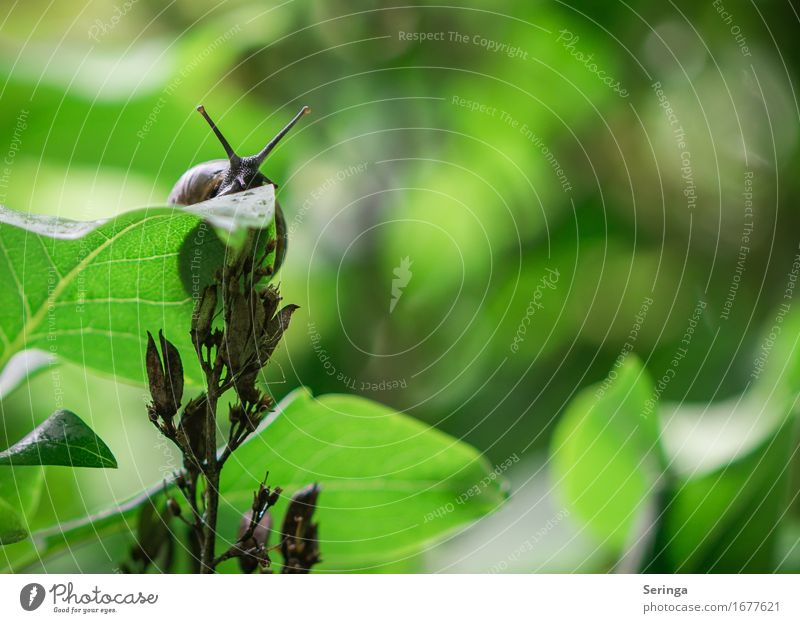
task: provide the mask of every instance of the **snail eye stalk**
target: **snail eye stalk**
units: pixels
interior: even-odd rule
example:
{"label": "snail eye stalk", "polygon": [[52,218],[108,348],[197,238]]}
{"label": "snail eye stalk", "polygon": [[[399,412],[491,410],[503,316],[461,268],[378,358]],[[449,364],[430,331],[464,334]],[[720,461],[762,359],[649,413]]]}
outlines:
{"label": "snail eye stalk", "polygon": [[259,166],[280,141],[299,120],[299,119],[310,112],[311,110],[309,106],[304,106],[285,127],[265,146],[263,150],[253,157],[254,159],[254,163]]}
{"label": "snail eye stalk", "polygon": [[231,165],[232,166],[237,166],[241,161],[240,157],[235,153],[232,147],[205,110],[204,106],[197,106],[197,111],[203,116],[210,126],[225,150]]}

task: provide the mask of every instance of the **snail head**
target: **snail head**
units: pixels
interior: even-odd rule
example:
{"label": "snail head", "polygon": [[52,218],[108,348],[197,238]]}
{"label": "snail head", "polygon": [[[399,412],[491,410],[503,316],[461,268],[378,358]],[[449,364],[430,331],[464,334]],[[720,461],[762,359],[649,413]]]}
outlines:
{"label": "snail head", "polygon": [[227,195],[267,184],[277,185],[260,172],[260,167],[266,158],[279,142],[298,121],[303,116],[311,111],[308,106],[304,106],[284,128],[257,154],[246,157],[238,156],[216,125],[211,119],[202,105],[196,109],[206,120],[224,148],[229,161],[229,165],[217,190],[215,196]]}

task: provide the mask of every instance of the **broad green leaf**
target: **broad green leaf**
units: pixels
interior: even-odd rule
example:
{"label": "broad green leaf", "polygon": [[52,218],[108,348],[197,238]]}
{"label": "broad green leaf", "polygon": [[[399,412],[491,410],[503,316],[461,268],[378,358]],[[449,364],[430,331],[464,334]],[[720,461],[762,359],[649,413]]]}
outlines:
{"label": "broad green leaf", "polygon": [[320,482],[319,517],[323,570],[369,570],[384,564],[398,563],[422,551],[426,545],[474,521],[498,507],[504,498],[502,480],[476,450],[441,432],[375,402],[355,396],[327,395],[316,399],[302,391],[291,401],[279,416],[241,448],[224,470],[221,487],[226,503],[221,507],[222,535],[234,534],[241,513],[251,504],[252,492],[268,468],[270,484],[281,486],[289,496],[309,482]]}
{"label": "broad green leaf", "polygon": [[6,545],[18,542],[24,539],[28,536],[28,532],[19,513],[4,501],[0,498],[0,545]]}
{"label": "broad green leaf", "polygon": [[613,370],[606,382],[585,389],[571,403],[555,430],[551,452],[553,476],[561,495],[570,508],[585,522],[588,529],[606,548],[617,554],[624,549],[639,516],[646,508],[660,473],[659,461],[661,456],[655,408],[651,403],[653,388],[649,377],[635,356],[629,355],[619,368]]}
{"label": "broad green leaf", "polygon": [[778,527],[788,508],[787,484],[796,432],[797,394],[800,382],[800,312],[780,316],[779,331],[771,327],[764,334],[767,358],[754,360],[752,383],[742,397],[702,409],[695,407],[675,407],[664,423],[664,439],[670,465],[675,476],[669,488],[652,570],[671,572],[773,572],[779,563],[774,555],[779,533]]}
{"label": "broad green leaf", "polygon": [[670,471],[675,475],[693,479],[697,479],[751,454],[773,435],[778,427],[786,420],[787,409],[780,410],[752,393],[713,404],[666,404],[661,408],[662,442],[667,458]]}
{"label": "broad green leaf", "polygon": [[55,465],[77,467],[117,468],[116,460],[106,444],[75,414],[66,410],[58,410],[24,438],[0,454],[0,466],[8,466]]}
{"label": "broad green leaf", "polygon": [[[283,487],[285,495],[275,510],[275,525],[279,525],[289,496],[309,482],[319,482],[322,487],[316,518],[319,522],[323,563],[321,570],[377,570],[410,561],[429,545],[466,526],[498,507],[506,497],[501,478],[476,450],[439,431],[367,399],[341,395],[328,395],[315,399],[302,389],[284,399],[266,424],[232,456],[224,471],[220,512],[220,550],[235,536],[241,515],[250,506],[254,489],[268,470],[270,485]],[[8,567],[19,570],[36,561],[82,544],[102,546],[98,540],[128,533],[135,524],[135,513],[150,496],[162,494],[163,484],[158,483],[153,489],[110,511],[35,535],[32,545],[8,556]]]}
{"label": "broad green leaf", "polygon": [[39,467],[2,467],[0,471],[0,545],[7,545],[26,538],[28,534],[28,526],[38,506],[43,480],[43,469]]}
{"label": "broad green leaf", "polygon": [[669,488],[659,537],[657,541],[655,562],[647,569],[662,572],[695,572],[752,573],[775,572],[778,562],[774,556],[779,530],[779,523],[788,505],[787,486],[789,471],[788,466],[793,444],[791,423],[782,427],[751,454],[711,473],[706,473],[697,478],[679,478]]}
{"label": "broad green leaf", "polygon": [[19,213],[0,207],[0,287],[4,293],[4,303],[0,310],[0,370],[18,351],[37,348],[123,380],[143,382],[146,332],[160,329],[182,351],[188,383],[199,384],[201,377],[188,334],[194,302],[230,252],[225,242],[242,244],[243,232],[264,227],[264,234],[256,234],[259,243],[266,242],[274,230],[274,187],[266,186],[189,207],[157,207],[133,211],[107,221],[79,222]]}
{"label": "broad green leaf", "polygon": [[[83,517],[32,533],[31,539],[0,549],[0,572],[18,572],[28,570],[38,562],[41,566],[36,568],[47,572],[63,552],[82,550],[98,552],[105,552],[110,540],[122,537],[132,543],[137,522],[137,514],[141,507],[151,499],[162,495],[164,488],[163,482],[117,506],[88,517]],[[123,556],[126,549],[124,545],[119,550]],[[114,567],[121,561],[114,559]]]}

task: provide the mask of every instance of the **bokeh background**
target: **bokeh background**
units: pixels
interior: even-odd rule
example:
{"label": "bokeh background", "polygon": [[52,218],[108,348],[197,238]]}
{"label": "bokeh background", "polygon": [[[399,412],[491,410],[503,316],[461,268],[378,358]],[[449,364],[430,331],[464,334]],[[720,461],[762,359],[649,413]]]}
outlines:
{"label": "bokeh background", "polygon": [[[688,407],[722,403],[745,390],[764,331],[772,324],[800,241],[798,211],[798,14],[790,1],[539,1],[498,4],[469,1],[459,6],[333,0],[225,1],[83,0],[68,3],[8,1],[0,11],[0,147],[9,167],[0,184],[0,202],[17,210],[83,219],[112,216],[131,208],[163,204],[175,180],[194,163],[222,156],[221,148],[194,108],[202,102],[240,153],[254,153],[304,104],[314,109],[262,167],[276,183],[290,230],[290,248],[280,279],[284,299],[302,306],[268,375],[277,398],[304,384],[317,393],[354,392],[385,403],[473,444],[498,465],[513,458],[511,504],[500,513],[429,553],[419,570],[480,571],[605,571],[615,566],[577,517],[566,512],[550,479],[547,455],[553,429],[576,392],[604,378],[628,342],[655,379],[669,368],[699,301],[706,302],[688,350],[659,400]],[[123,469],[112,472],[51,470],[38,522],[43,526],[107,506],[161,479],[176,463],[146,419],[144,391],[66,364],[38,376],[3,401],[0,443],[12,442],[63,404],[85,417],[114,450]],[[781,570],[800,571],[796,545],[800,512],[782,515]]]}

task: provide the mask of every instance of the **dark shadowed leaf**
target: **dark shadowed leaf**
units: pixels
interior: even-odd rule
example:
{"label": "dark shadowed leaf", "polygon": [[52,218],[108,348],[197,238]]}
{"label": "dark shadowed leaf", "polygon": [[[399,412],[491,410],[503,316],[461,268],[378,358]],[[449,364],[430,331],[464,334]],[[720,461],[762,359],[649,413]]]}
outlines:
{"label": "dark shadowed leaf", "polygon": [[13,508],[4,501],[0,499],[0,545],[7,545],[17,542],[26,538],[28,534],[21,517]]}
{"label": "dark shadowed leaf", "polygon": [[0,467],[0,545],[6,545],[22,540],[28,536],[28,526],[38,506],[43,483],[43,467]]}
{"label": "dark shadowed leaf", "polygon": [[76,467],[117,468],[116,459],[103,441],[75,414],[66,410],[59,410],[21,440],[0,454],[0,465],[26,466],[37,465],[55,465]]}

